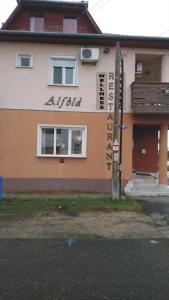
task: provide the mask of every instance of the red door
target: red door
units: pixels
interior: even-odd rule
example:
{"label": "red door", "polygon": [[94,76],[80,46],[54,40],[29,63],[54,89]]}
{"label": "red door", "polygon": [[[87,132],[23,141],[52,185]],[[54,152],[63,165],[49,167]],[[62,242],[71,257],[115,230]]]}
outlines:
{"label": "red door", "polygon": [[134,171],[143,172],[157,172],[158,170],[158,129],[157,127],[139,126],[134,126],[133,135],[134,144],[133,149],[133,169]]}

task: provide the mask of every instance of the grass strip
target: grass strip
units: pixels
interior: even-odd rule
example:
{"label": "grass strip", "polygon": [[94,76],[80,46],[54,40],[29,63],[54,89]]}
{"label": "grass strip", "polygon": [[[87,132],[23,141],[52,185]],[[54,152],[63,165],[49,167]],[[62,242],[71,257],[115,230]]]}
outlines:
{"label": "grass strip", "polygon": [[60,197],[56,198],[43,198],[43,196],[38,198],[21,198],[23,199],[15,198],[7,198],[0,203],[0,213],[23,212],[51,212],[64,210],[67,211],[79,211],[102,210],[131,211],[142,211],[142,206],[136,201],[132,199],[127,199],[119,201],[112,201],[108,198],[78,197],[71,197],[65,198]]}

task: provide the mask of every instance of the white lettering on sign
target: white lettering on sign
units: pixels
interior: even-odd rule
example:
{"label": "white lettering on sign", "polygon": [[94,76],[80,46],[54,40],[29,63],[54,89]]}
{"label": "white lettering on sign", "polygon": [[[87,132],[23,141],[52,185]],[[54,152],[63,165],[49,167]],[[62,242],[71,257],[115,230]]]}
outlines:
{"label": "white lettering on sign", "polygon": [[106,110],[113,111],[114,105],[114,93],[115,85],[114,72],[108,72],[110,73],[102,72],[96,74],[96,106],[97,110]]}
{"label": "white lettering on sign", "polygon": [[103,73],[97,73],[96,76],[96,80],[97,88],[96,95],[97,101],[96,106],[97,110],[106,110],[107,108],[107,73],[103,72],[105,73],[101,72]]}

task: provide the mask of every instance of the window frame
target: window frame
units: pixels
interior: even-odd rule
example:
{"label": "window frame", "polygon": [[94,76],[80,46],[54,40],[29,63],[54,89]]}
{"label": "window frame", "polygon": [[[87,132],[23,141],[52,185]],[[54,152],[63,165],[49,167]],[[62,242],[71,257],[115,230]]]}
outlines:
{"label": "window frame", "polygon": [[[30,24],[29,28],[30,26],[30,31],[33,32],[44,32],[45,25],[45,21],[44,16],[31,16],[30,19]],[[36,21],[35,20],[39,18],[39,19],[43,19],[43,29],[39,31],[35,30]]]}
{"label": "window frame", "polygon": [[[19,68],[29,68],[27,69],[33,68],[33,55],[30,53],[17,53],[16,56],[16,67]],[[23,57],[28,58],[28,57],[30,58],[30,62],[29,66],[22,66],[21,63],[21,58]]]}
{"label": "window frame", "polygon": [[[37,127],[37,156],[40,157],[58,157],[81,158],[86,158],[87,148],[87,126],[85,125],[71,125],[53,124],[38,124]],[[42,141],[42,130],[43,128],[47,129],[49,128],[54,129],[54,154],[42,154],[42,149],[41,145]],[[68,129],[68,154],[56,154],[56,130],[59,129]],[[76,130],[81,130],[82,132],[82,153],[80,154],[71,154],[72,145],[72,141],[71,139],[72,135],[72,131],[73,129]]]}
{"label": "window frame", "polygon": [[[77,18],[75,17],[68,16],[64,16],[63,19],[63,32],[66,33],[77,33]],[[75,30],[70,30],[66,31],[65,28],[66,27],[65,24],[65,20],[75,20],[75,25],[74,23],[75,27]]]}
{"label": "window frame", "polygon": [[[77,56],[66,56],[54,55],[50,55],[49,58],[49,80],[48,85],[57,86],[68,86],[70,87],[77,86],[77,80],[78,80],[77,76],[78,72],[77,71],[78,65],[78,61]],[[66,78],[66,73],[65,71],[66,67],[62,67],[63,73],[62,83],[54,83],[54,67],[57,67],[57,61],[60,61],[58,60],[65,62],[63,61],[68,61],[72,62],[72,61],[74,62],[73,75],[73,83],[71,84],[67,84],[65,80]],[[56,61],[56,64],[53,62]]]}

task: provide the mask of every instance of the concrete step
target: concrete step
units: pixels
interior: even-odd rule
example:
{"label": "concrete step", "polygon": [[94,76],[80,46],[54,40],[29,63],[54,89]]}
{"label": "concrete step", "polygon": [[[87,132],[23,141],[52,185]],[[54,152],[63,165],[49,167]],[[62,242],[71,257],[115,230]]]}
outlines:
{"label": "concrete step", "polygon": [[158,184],[158,179],[153,177],[147,178],[138,178],[136,177],[132,179],[133,183],[138,184],[136,183],[141,184]]}
{"label": "concrete step", "polygon": [[138,191],[134,190],[134,191],[127,192],[125,193],[127,197],[128,196],[134,197],[141,196],[169,196],[169,191],[145,191],[144,190],[140,191],[142,190]]}
{"label": "concrete step", "polygon": [[133,183],[133,187],[138,188],[145,188],[143,187],[148,188],[154,188],[158,187],[158,184],[154,183],[146,184],[148,183],[145,184]]}
{"label": "concrete step", "polygon": [[169,196],[169,186],[165,185],[160,185],[156,182],[147,181],[143,181],[139,179],[136,180],[135,177],[133,180],[129,181],[124,190],[126,195],[129,196]]}

